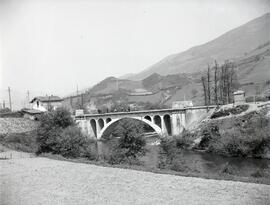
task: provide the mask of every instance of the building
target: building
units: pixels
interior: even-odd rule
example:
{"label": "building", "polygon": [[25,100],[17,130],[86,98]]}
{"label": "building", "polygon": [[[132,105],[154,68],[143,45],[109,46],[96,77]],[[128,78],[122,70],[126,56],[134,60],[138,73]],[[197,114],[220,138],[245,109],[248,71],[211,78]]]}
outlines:
{"label": "building", "polygon": [[265,93],[266,100],[270,101],[270,87]]}
{"label": "building", "polygon": [[246,102],[245,97],[245,92],[241,90],[237,90],[239,91],[236,91],[233,93],[234,97],[234,103],[238,104],[245,103]]}
{"label": "building", "polygon": [[192,107],[193,105],[192,101],[174,101],[172,104],[172,108],[175,109],[181,109],[187,107]]}
{"label": "building", "polygon": [[38,118],[43,112],[39,110],[29,109],[24,109],[20,111],[23,113],[23,117],[29,119],[33,120],[37,120]]}
{"label": "building", "polygon": [[31,108],[35,110],[38,110],[44,112],[50,110],[48,109],[52,109],[54,110],[59,107],[62,107],[62,101],[63,101],[60,97],[51,95],[52,96],[41,96],[33,98],[30,102],[31,104]]}

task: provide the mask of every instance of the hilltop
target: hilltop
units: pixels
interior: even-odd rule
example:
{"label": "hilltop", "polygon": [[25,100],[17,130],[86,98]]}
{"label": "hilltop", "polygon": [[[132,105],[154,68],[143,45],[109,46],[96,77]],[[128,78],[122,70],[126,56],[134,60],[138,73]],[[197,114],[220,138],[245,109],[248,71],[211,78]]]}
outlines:
{"label": "hilltop", "polygon": [[243,56],[262,45],[270,41],[270,13],[268,13],[247,23],[226,33],[219,37],[205,44],[193,47],[183,52],[176,54],[170,55],[153,65],[141,72],[137,74],[132,76],[131,79],[141,79],[145,77],[154,73],[157,73],[161,75],[165,75],[179,73],[191,73],[200,71],[206,68],[208,64],[212,64],[216,60],[222,62],[225,60],[232,60]]}

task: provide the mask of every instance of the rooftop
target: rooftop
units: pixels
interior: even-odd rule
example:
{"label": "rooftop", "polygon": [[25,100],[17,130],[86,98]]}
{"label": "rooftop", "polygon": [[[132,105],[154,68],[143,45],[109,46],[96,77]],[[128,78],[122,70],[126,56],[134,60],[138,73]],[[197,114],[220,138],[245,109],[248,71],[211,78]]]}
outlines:
{"label": "rooftop", "polygon": [[31,103],[32,103],[36,100],[38,100],[42,102],[49,102],[62,101],[62,99],[60,97],[51,95],[52,96],[38,96],[33,98],[30,102]]}

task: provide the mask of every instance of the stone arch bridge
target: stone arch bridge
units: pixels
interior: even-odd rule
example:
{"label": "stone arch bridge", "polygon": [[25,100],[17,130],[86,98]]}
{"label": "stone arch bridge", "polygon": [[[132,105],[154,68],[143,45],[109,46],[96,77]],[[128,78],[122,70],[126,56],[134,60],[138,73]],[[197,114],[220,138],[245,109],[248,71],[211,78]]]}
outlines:
{"label": "stone arch bridge", "polygon": [[92,138],[101,139],[105,131],[116,122],[120,120],[125,118],[129,118],[139,120],[147,124],[154,129],[157,134],[162,135],[168,135],[170,136],[175,135],[179,135],[184,129],[188,129],[191,125],[203,119],[208,115],[209,111],[215,108],[215,106],[200,106],[196,107],[188,107],[180,109],[171,109],[149,110],[139,111],[123,112],[119,112],[100,114],[87,114],[76,116],[75,120],[81,128],[83,132]]}

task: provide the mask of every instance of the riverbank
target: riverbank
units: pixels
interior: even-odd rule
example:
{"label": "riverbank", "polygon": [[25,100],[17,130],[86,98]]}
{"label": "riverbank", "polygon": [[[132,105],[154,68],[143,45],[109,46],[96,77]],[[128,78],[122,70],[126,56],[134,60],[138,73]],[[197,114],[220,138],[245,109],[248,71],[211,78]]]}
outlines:
{"label": "riverbank", "polygon": [[269,108],[260,104],[245,103],[247,104],[236,105],[232,104],[222,106],[213,112],[212,115],[200,123],[193,129],[187,130],[180,135],[175,137],[176,142],[178,146],[194,150],[200,150],[219,155],[230,157],[264,158],[266,159],[270,159],[270,115]]}
{"label": "riverbank", "polygon": [[[168,167],[164,168],[158,168],[154,158],[158,157],[152,152],[148,152],[141,160],[141,165],[117,164],[112,165],[105,161],[101,159],[97,160],[90,160],[83,158],[71,159],[65,158],[59,155],[47,154],[43,154],[40,156],[52,159],[62,161],[67,161],[75,163],[82,163],[106,167],[119,168],[131,170],[135,170],[155,173],[169,175],[181,176],[190,177],[196,177],[206,179],[224,180],[244,182],[262,184],[270,185],[270,175],[261,174],[260,168],[263,167],[265,173],[270,173],[270,159],[262,163],[256,161],[253,167],[249,166],[244,160],[249,160],[247,159],[228,158],[227,160],[232,160],[234,161],[233,165],[232,165],[226,161],[222,162],[219,158],[219,162],[214,161],[206,160],[206,158],[210,156],[198,155],[193,153],[183,158],[179,159],[178,167],[180,167],[183,169],[172,169]],[[238,163],[241,165],[237,168],[234,167]],[[242,160],[242,164],[238,161]]]}
{"label": "riverbank", "polygon": [[2,169],[1,186],[6,188],[1,189],[1,196],[2,204],[22,204],[26,205],[35,204],[92,204],[192,204],[267,204],[270,200],[270,185],[264,185],[218,180],[209,180],[197,178],[155,174],[154,173],[105,167],[92,165],[47,159],[38,157],[36,158],[5,160],[0,161]]}

